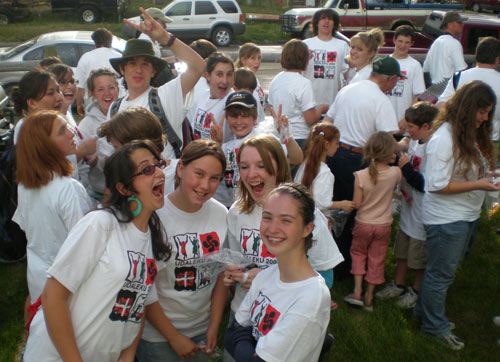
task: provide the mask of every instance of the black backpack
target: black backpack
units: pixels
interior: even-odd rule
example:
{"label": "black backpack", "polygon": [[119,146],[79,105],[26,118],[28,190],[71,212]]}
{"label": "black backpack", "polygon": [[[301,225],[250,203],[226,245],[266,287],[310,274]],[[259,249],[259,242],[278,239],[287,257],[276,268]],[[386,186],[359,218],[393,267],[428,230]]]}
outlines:
{"label": "black backpack", "polygon": [[[176,158],[180,158],[184,147],[195,138],[189,121],[186,117],[182,123],[182,133],[183,139],[181,140],[170,124],[162,107],[158,94],[158,88],[152,87],[149,93],[149,106],[151,111],[160,121],[162,125],[163,131],[167,138],[167,142],[173,147]],[[117,113],[121,103],[125,97],[121,97],[114,102],[111,106],[110,113],[111,118]]]}

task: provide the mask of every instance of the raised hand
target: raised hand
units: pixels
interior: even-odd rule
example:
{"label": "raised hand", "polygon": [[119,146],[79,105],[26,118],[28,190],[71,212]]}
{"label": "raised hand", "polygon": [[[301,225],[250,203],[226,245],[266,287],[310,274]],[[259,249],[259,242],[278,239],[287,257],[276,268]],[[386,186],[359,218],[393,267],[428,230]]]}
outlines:
{"label": "raised hand", "polygon": [[157,41],[161,44],[166,44],[171,36],[169,34],[160,23],[155,20],[140,6],[140,10],[143,16],[143,20],[138,25],[131,22],[124,17],[123,22],[135,29],[149,36],[153,41]]}
{"label": "raised hand", "polygon": [[212,140],[216,142],[220,145],[223,141],[223,128],[225,116],[224,112],[221,117],[221,119],[219,123],[218,123],[214,120],[212,123],[210,130],[210,135]]}

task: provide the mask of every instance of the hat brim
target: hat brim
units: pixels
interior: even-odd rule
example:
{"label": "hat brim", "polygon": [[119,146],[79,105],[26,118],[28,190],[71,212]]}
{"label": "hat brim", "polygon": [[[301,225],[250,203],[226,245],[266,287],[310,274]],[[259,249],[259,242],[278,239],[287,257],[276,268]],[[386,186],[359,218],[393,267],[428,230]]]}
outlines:
{"label": "hat brim", "polygon": [[225,110],[233,106],[242,106],[249,109],[254,108],[256,108],[257,107],[253,104],[250,105],[242,102],[233,102],[225,106],[224,110]]}
{"label": "hat brim", "polygon": [[142,57],[146,58],[151,61],[155,70],[157,74],[164,70],[167,65],[166,61],[160,58],[153,56],[149,54],[135,54],[132,56],[123,57],[117,58],[113,58],[109,59],[109,61],[114,70],[120,74],[121,74],[120,67],[122,65],[128,60],[135,58]]}
{"label": "hat brim", "polygon": [[407,79],[408,77],[402,73],[400,72],[401,73],[397,74],[400,78],[402,78]]}

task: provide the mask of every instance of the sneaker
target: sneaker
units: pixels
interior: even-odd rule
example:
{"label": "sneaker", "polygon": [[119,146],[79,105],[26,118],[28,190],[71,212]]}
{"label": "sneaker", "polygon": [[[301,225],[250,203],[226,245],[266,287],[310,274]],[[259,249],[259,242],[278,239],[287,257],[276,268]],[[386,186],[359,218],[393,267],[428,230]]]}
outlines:
{"label": "sneaker", "polygon": [[392,281],[392,282],[386,285],[382,290],[378,291],[375,295],[377,298],[384,299],[394,298],[399,296],[404,293],[405,289],[400,287],[396,285],[394,281]]}
{"label": "sneaker", "polygon": [[448,321],[448,323],[450,331],[454,330],[456,327],[455,323],[451,321]]}
{"label": "sneaker", "polygon": [[416,304],[418,297],[418,295],[417,295],[412,287],[408,287],[408,291],[402,295],[398,297],[397,305],[401,308],[405,309],[409,309],[413,308]]}
{"label": "sneaker", "polygon": [[495,316],[493,319],[493,323],[497,326],[500,327],[500,316]]}
{"label": "sneaker", "polygon": [[355,298],[354,294],[350,294],[346,296],[345,295],[344,300],[345,302],[351,305],[358,306],[364,306],[364,303],[362,299],[359,299]]}
{"label": "sneaker", "polygon": [[449,335],[438,337],[438,339],[448,346],[450,349],[455,350],[460,350],[464,348],[465,346],[465,341],[452,333],[449,334]]}

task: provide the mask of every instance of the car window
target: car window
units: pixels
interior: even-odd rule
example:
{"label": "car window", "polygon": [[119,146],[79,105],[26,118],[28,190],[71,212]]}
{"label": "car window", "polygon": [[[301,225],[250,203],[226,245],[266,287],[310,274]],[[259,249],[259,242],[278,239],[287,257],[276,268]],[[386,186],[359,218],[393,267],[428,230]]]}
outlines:
{"label": "car window", "polygon": [[80,44],[80,56],[87,52],[91,51],[91,50],[95,49],[95,45],[91,44]]}
{"label": "car window", "polygon": [[217,1],[217,2],[221,8],[222,8],[225,13],[238,13],[238,10],[234,2],[230,1]]}
{"label": "car window", "polygon": [[76,67],[79,57],[78,49],[76,44],[56,44],[57,55],[63,62],[64,63],[72,67]]}
{"label": "car window", "polygon": [[344,4],[348,4],[348,8],[351,9],[358,9],[359,7],[359,1],[357,0],[342,0],[340,3],[339,7],[343,9],[344,8]]}
{"label": "car window", "polygon": [[29,40],[21,44],[11,48],[7,49],[4,53],[0,55],[0,60],[3,60],[8,59],[20,53],[29,48],[35,44],[38,38],[38,37]]}
{"label": "car window", "polygon": [[497,29],[487,28],[471,28],[469,32],[469,35],[467,41],[467,46],[466,53],[474,53],[478,43],[482,38],[486,37],[491,36],[498,39],[499,35],[499,33]]}
{"label": "car window", "polygon": [[207,1],[196,1],[195,4],[195,14],[198,15],[217,14],[217,11],[215,7],[211,2]]}
{"label": "car window", "polygon": [[178,16],[191,15],[191,2],[182,2],[175,5],[170,9],[168,11],[166,14],[168,16]]}
{"label": "car window", "polygon": [[23,56],[23,60],[25,61],[32,60],[40,60],[44,58],[44,48],[46,47],[39,47],[30,51]]}

